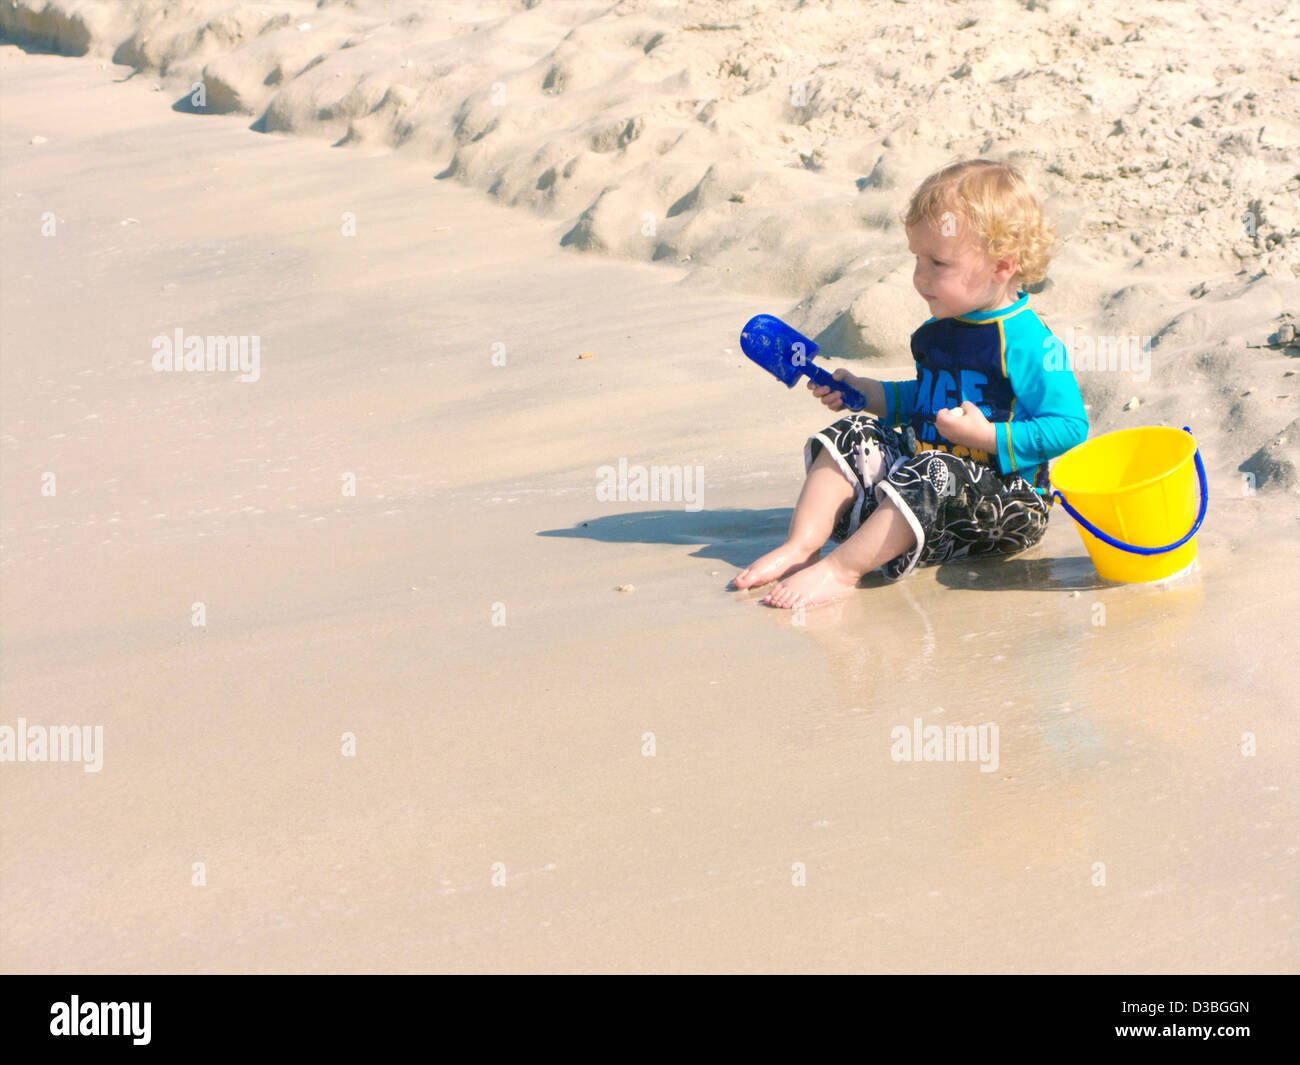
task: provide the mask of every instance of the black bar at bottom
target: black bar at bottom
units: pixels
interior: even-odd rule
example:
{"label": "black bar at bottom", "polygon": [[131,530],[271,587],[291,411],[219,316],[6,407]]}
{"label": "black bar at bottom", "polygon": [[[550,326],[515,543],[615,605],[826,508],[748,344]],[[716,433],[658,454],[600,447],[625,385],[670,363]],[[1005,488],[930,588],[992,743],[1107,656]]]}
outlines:
{"label": "black bar at bottom", "polygon": [[1173,1049],[1179,1056],[1201,1046],[1220,1054],[1280,1050],[1295,1043],[1295,976],[892,976],[850,980],[837,987],[822,981],[749,983],[743,991],[633,987],[608,976],[601,985],[513,988],[428,976],[10,976],[0,997],[0,1042],[6,1056],[113,1050],[134,1054],[316,1048],[329,1053],[395,1051],[412,1045],[451,1050],[453,1036],[489,1051],[519,1039],[538,1049],[574,1045],[617,1057],[634,1049],[700,1047],[692,1032],[739,1050],[752,1039],[812,1051],[840,1028],[867,1047],[883,1048],[898,1039],[918,1049],[989,1050],[1025,1046],[1045,1050],[1131,1047],[1140,1054]]}

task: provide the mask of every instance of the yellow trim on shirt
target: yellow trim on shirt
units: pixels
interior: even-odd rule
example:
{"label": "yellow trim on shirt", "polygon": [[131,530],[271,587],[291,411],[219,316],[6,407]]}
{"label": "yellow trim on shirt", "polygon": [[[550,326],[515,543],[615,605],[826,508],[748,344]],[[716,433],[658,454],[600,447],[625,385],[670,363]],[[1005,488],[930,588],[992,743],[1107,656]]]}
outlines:
{"label": "yellow trim on shirt", "polygon": [[974,319],[963,316],[954,316],[954,320],[978,325],[993,322],[1000,322],[1010,317],[1029,309],[1027,303],[1014,310],[1010,310],[994,317],[989,317],[978,319]]}
{"label": "yellow trim on shirt", "polygon": [[1003,377],[1011,388],[1013,394],[1005,424],[1006,428],[1005,433],[1008,455],[1011,460],[1011,472],[1015,472],[1016,468],[1011,440],[1010,425],[1014,417],[1014,408],[1017,398],[1006,365],[1006,352],[1007,348],[1002,320],[998,318],[997,322],[999,334],[1001,366]]}
{"label": "yellow trim on shirt", "polygon": [[975,461],[992,466],[993,462],[988,452],[977,449],[970,449],[963,445],[954,445],[950,447],[943,443],[917,443],[917,451],[933,450],[951,453],[958,457],[968,457]]}

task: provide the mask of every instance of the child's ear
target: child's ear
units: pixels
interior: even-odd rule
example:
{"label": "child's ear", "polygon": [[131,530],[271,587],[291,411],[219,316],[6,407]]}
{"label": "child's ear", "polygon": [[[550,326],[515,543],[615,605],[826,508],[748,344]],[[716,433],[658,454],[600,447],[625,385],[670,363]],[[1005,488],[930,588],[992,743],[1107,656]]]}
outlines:
{"label": "child's ear", "polygon": [[1004,282],[1008,281],[1017,272],[1018,266],[1018,261],[1016,255],[1009,255],[997,260],[995,264],[995,271],[994,275],[997,280]]}

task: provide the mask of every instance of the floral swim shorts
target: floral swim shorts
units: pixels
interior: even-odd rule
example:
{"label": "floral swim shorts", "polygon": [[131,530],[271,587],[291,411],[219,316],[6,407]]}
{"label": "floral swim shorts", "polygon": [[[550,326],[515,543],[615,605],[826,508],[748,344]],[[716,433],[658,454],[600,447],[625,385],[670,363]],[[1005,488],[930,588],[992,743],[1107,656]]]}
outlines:
{"label": "floral swim shorts", "polygon": [[804,451],[806,469],[810,469],[824,446],[855,490],[853,503],[837,520],[831,536],[840,543],[854,533],[886,496],[902,511],[916,538],[915,548],[879,567],[887,580],[896,581],[916,569],[965,557],[1014,554],[1033,546],[1044,536],[1048,523],[1051,504],[1017,473],[1004,475],[984,463],[942,451],[917,449],[913,434],[885,427],[870,414],[851,414],[808,438]]}

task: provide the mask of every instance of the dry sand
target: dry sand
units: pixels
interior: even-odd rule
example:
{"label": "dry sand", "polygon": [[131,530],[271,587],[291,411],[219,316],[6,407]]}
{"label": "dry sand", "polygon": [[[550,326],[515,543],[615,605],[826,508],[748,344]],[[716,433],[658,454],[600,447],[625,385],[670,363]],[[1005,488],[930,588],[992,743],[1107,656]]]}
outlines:
{"label": "dry sand", "polygon": [[[0,968],[7,972],[644,971],[1273,972],[1297,968],[1297,565],[1294,433],[1254,462],[1258,492],[1244,495],[1242,466],[1297,418],[1288,350],[1260,348],[1296,311],[1295,118],[1277,5],[1196,35],[1177,23],[1209,5],[1166,4],[1120,28],[1088,15],[1089,39],[1139,37],[1105,61],[1101,96],[1124,115],[1062,126],[1046,84],[1028,94],[1018,71],[1068,68],[1073,4],[957,5],[921,20],[914,5],[780,5],[744,21],[733,4],[558,5],[426,5],[460,30],[447,41],[382,4],[244,6],[240,33],[141,33],[156,5],[6,4],[0,26],[99,62],[0,47],[0,540],[0,724],[101,724],[104,765],[0,764]],[[1036,172],[1068,238],[1053,285],[1033,299],[1050,326],[1157,335],[1149,381],[1080,373],[1095,433],[1132,424],[1192,424],[1212,478],[1199,577],[1163,587],[1101,586],[1063,513],[1038,547],[1012,561],[941,566],[797,619],[724,589],[733,572],[779,540],[802,479],[802,439],[834,418],[804,394],[781,389],[738,356],[738,327],[760,310],[784,316],[878,377],[906,376],[906,336],[925,310],[897,270],[906,249],[893,215],[935,155],[1007,150],[1035,134],[1076,171]],[[152,338],[175,331],[261,337],[260,380],[151,371]],[[999,767],[891,761],[891,729],[924,723],[999,725]],[[703,508],[596,499],[597,468],[619,462],[704,467]],[[831,62],[841,42],[862,48],[815,115],[777,120],[793,69]],[[1204,146],[1126,175],[1126,150],[1096,135],[1121,121],[1140,156],[1154,128],[1143,106]],[[323,115],[324,75],[383,100],[396,92],[383,64],[411,72],[408,122],[360,103]],[[169,108],[200,73],[247,113],[212,118]],[[1151,71],[1143,42],[1174,64],[1155,96],[1126,97]],[[765,80],[721,97],[713,54]],[[1188,206],[1142,176],[1181,167]],[[530,108],[487,117],[492,80]],[[1250,203],[1268,224],[1259,239],[1230,236]],[[1021,34],[1014,49],[993,38],[953,47],[970,30]],[[891,86],[925,102],[927,108],[881,108]],[[918,153],[882,143],[915,121]],[[717,96],[710,120],[671,102]],[[171,5],[190,24],[224,5]],[[642,132],[622,145],[617,130],[643,112]],[[258,11],[292,20],[257,33]],[[876,34],[846,35],[846,11]]]}

